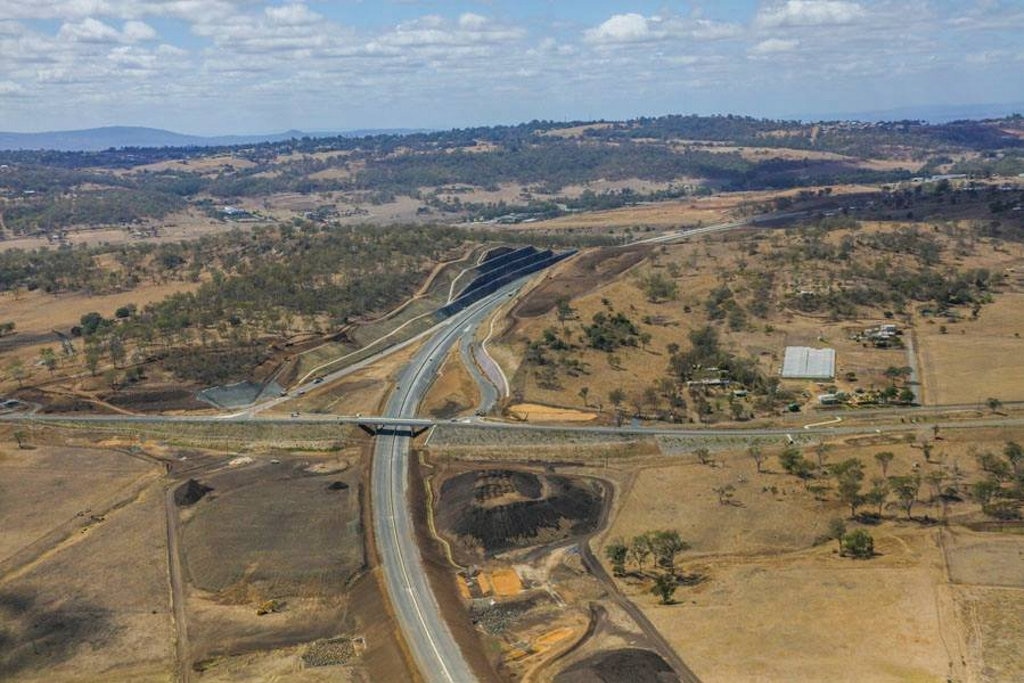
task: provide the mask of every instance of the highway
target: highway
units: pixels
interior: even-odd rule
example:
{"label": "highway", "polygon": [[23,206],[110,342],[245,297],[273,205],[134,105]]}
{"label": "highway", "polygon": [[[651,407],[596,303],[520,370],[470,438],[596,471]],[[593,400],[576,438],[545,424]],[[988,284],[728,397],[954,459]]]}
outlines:
{"label": "highway", "polygon": [[[407,428],[393,426],[378,432],[372,466],[371,499],[375,539],[387,589],[395,614],[418,669],[426,681],[447,683],[460,683],[477,680],[443,618],[426,575],[413,524],[413,516],[408,503],[410,439]],[[447,352],[460,336],[473,329],[520,285],[514,283],[485,298],[449,319],[435,335],[427,341],[401,373],[397,385],[386,406],[386,417],[407,420],[414,418],[417,408],[436,376]]]}
{"label": "highway", "polygon": [[719,232],[766,223],[806,216],[806,211],[758,215],[743,219],[717,224],[694,228],[686,228],[664,232],[657,235],[629,242],[622,246],[633,246],[643,244],[660,244],[669,243],[695,236]]}

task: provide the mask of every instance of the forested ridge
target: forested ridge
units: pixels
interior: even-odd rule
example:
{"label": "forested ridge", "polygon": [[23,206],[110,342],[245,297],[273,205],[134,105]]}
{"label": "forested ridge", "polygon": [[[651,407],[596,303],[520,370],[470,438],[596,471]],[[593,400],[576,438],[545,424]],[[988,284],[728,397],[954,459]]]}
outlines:
{"label": "forested ridge", "polygon": [[[227,203],[241,197],[267,197],[280,193],[353,193],[372,203],[387,202],[398,196],[421,197],[425,191],[457,184],[492,190],[505,183],[535,186],[550,194],[569,186],[604,180],[636,179],[670,183],[685,180],[726,190],[773,189],[831,184],[893,182],[952,163],[954,171],[981,174],[1024,172],[1024,124],[1018,116],[999,121],[964,121],[935,125],[912,121],[870,124],[847,122],[804,123],[735,116],[667,116],[620,122],[535,122],[425,133],[299,139],[223,148],[127,148],[100,152],[0,151],[0,187],[6,231],[12,235],[57,231],[74,225],[135,224],[212,200]],[[734,151],[709,149],[708,144],[842,154],[849,159],[753,157]],[[227,155],[246,163],[213,169],[193,168],[190,162]],[[887,170],[864,168],[857,160],[899,158],[905,165]],[[481,218],[487,211],[437,204],[433,207]],[[138,167],[162,162],[176,162],[157,171]],[[566,129],[579,129],[578,135],[558,134]]]}

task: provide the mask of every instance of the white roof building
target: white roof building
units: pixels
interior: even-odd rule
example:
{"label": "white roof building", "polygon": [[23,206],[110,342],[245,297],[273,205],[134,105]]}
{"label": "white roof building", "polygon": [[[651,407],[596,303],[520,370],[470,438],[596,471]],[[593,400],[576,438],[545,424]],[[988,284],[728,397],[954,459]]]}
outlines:
{"label": "white roof building", "polygon": [[835,350],[830,348],[816,349],[809,347],[786,347],[781,376],[788,379],[832,379],[835,375]]}

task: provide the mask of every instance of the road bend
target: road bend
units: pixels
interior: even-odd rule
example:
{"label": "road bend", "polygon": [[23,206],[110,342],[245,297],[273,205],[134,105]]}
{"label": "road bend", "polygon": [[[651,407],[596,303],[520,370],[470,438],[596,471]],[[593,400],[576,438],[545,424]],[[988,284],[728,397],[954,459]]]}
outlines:
{"label": "road bend", "polygon": [[[410,437],[408,427],[383,427],[378,433],[373,460],[371,494],[375,537],[386,587],[396,616],[410,651],[423,678],[431,683],[465,683],[477,679],[444,619],[425,573],[423,558],[416,540],[413,517],[408,498],[410,458]],[[397,385],[386,406],[386,417],[413,418],[423,397],[437,375],[446,354],[467,326],[476,326],[520,285],[514,283],[483,299],[450,319],[417,353],[400,375]]]}

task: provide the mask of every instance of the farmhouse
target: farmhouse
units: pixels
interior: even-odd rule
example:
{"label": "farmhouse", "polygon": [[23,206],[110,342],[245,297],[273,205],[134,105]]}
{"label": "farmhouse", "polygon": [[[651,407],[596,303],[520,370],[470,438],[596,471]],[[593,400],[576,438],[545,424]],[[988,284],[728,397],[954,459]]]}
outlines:
{"label": "farmhouse", "polygon": [[807,347],[786,347],[781,376],[786,379],[829,379],[835,376],[835,350],[830,348],[818,349]]}

